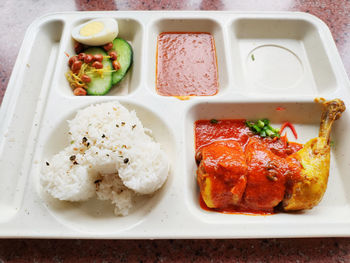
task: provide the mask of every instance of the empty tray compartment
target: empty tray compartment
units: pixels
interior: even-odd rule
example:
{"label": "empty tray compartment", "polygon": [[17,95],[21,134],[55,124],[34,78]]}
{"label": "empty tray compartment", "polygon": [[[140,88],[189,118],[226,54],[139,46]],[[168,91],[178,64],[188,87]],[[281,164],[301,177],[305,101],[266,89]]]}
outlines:
{"label": "empty tray compartment", "polygon": [[326,52],[324,43],[319,30],[313,22],[301,19],[257,18],[241,18],[232,22],[230,29],[230,36],[232,55],[233,69],[232,73],[236,84],[246,92],[253,94],[260,95],[264,94],[268,96],[295,95],[324,95],[336,89],[336,81],[334,73],[331,66],[330,59]]}

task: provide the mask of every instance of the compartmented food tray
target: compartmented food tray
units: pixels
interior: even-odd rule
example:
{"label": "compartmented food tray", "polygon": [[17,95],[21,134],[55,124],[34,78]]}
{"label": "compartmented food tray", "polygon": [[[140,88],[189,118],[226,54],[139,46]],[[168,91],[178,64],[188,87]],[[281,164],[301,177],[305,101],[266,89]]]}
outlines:
{"label": "compartmented food tray", "polygon": [[[341,98],[349,108],[349,82],[330,32],[324,23],[315,17],[304,13],[179,12],[86,12],[56,13],[39,18],[30,26],[26,34],[1,107],[0,146],[0,237],[68,238],[110,238],[114,239],[137,238],[155,239],[160,238],[239,238],[286,237],[350,236],[350,138],[347,133],[350,122],[350,114],[348,109],[335,124],[332,134],[331,168],[327,191],[321,203],[313,209],[295,213],[278,213],[273,215],[259,216],[217,213],[203,210],[199,204],[199,192],[196,181],[196,170],[194,138],[194,122],[201,119],[256,119],[267,117],[275,126],[287,121],[294,123],[299,135],[298,142],[303,143],[317,136],[321,110],[320,105],[314,102],[315,97]],[[67,120],[72,119],[77,111],[89,105],[114,100],[131,110],[135,110],[143,125],[152,130],[154,138],[162,145],[170,161],[169,177],[164,186],[157,192],[137,205],[130,215],[116,218],[109,204],[95,200],[82,203],[59,202],[51,199],[42,192],[39,180],[41,168],[49,158],[67,145]],[[112,89],[106,96],[74,96],[64,75],[67,70],[67,58],[65,53],[73,54],[72,27],[89,20],[103,17],[115,18],[119,25],[119,34],[132,45],[134,52],[134,63],[127,77],[118,88]],[[163,32],[182,32],[208,32],[214,37],[217,57],[219,90],[215,96],[193,96],[186,100],[160,95],[155,90],[157,36]],[[285,111],[275,111],[280,106]]]}

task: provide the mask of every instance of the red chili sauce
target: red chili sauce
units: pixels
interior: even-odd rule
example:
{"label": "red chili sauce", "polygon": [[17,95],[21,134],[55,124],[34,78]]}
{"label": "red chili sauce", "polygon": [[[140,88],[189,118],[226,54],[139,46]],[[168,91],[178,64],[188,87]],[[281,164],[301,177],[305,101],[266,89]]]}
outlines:
{"label": "red chili sauce", "polygon": [[[276,207],[282,200],[288,188],[288,184],[300,175],[300,165],[289,159],[287,157],[301,149],[303,145],[288,141],[286,136],[279,138],[264,138],[253,134],[245,124],[245,120],[221,120],[213,122],[206,120],[197,120],[195,124],[195,137],[196,159],[199,166],[197,172],[197,180],[200,190],[200,206],[206,210],[227,213],[262,214],[269,214],[274,213]],[[200,153],[200,163],[198,158]]]}
{"label": "red chili sauce", "polygon": [[194,32],[164,32],[159,35],[157,45],[156,89],[159,94],[165,96],[202,96],[215,95],[218,91],[218,77],[216,56],[214,39],[212,35],[208,33]]}

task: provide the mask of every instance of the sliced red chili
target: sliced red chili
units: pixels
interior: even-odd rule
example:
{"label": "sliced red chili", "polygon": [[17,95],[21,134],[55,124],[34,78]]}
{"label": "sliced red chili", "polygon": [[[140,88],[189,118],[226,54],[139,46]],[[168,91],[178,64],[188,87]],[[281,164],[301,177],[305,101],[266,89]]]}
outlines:
{"label": "sliced red chili", "polygon": [[286,122],[284,123],[283,123],[280,129],[280,133],[281,135],[283,131],[286,127],[290,128],[295,138],[297,139],[298,137],[295,127],[290,122]]}

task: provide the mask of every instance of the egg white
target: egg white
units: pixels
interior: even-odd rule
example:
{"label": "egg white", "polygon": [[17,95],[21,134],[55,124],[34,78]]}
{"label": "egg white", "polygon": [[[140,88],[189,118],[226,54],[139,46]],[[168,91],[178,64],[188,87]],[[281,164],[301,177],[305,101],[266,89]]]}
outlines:
{"label": "egg white", "polygon": [[[86,45],[93,46],[97,46],[104,45],[110,42],[111,42],[117,37],[118,33],[118,24],[116,20],[115,19],[107,18],[100,18],[102,19],[97,19],[91,20],[83,24],[77,26],[73,28],[72,33],[72,38],[76,40],[78,42]],[[103,24],[103,29],[99,32],[95,34],[93,34],[89,36],[83,36],[81,33],[81,29],[85,27],[87,25],[94,22],[99,22]]]}

